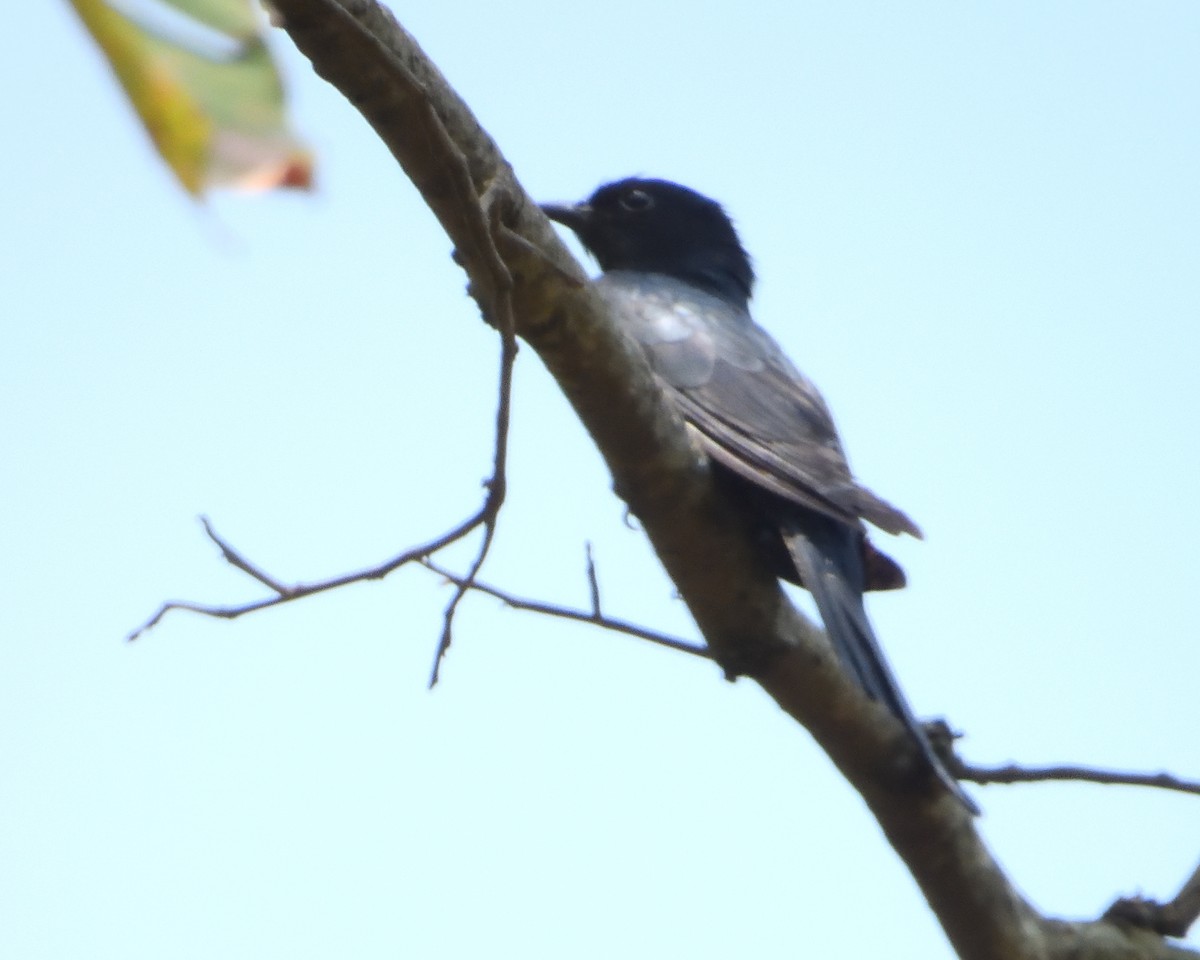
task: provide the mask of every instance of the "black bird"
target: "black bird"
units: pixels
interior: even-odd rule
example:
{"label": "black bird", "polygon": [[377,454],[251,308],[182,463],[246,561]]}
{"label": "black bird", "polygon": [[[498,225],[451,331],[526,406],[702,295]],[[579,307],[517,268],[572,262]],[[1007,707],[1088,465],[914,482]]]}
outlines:
{"label": "black bird", "polygon": [[631,178],[601,186],[588,200],[574,205],[543,205],[546,215],[573,230],[604,272],[596,283],[621,322],[644,349],[658,377],[698,435],[734,499],[746,509],[779,575],[810,590],[839,660],[868,696],[883,703],[904,725],[932,771],[973,813],[977,808],[939,758],[905,700],[881,650],[863,606],[863,591],[904,586],[903,570],[867,540],[863,519],[889,533],[922,536],[918,526],[905,514],[854,481],[828,408],[816,388],[790,363],[774,340],[753,322],[748,307],[756,275],[731,221],[719,203],[671,181]]}

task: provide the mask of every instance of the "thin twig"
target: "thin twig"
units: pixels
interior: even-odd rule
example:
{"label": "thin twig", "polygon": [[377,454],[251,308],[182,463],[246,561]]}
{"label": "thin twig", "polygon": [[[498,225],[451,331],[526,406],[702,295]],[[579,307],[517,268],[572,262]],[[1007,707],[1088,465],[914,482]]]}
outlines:
{"label": "thin twig", "polygon": [[585,542],[586,567],[592,613],[594,617],[598,618],[602,617],[601,608],[601,603],[598,579],[591,542]]}
{"label": "thin twig", "polygon": [[[464,582],[456,587],[456,591],[444,611],[443,626],[428,680],[429,689],[438,683],[441,664],[452,643],[453,621],[459,605],[482,567],[494,539],[497,520],[506,494],[506,463],[511,410],[512,372],[518,350],[511,294],[513,280],[495,244],[494,236],[504,230],[500,208],[506,198],[493,182],[476,203],[470,204],[473,231],[487,268],[490,291],[477,290],[475,296],[487,318],[487,302],[492,304],[492,319],[501,337],[501,351],[497,409],[495,420],[493,472],[488,484],[488,499],[485,505],[484,534],[478,551]],[[465,159],[445,130],[431,106],[429,112],[443,141],[442,146],[455,158],[453,179],[457,189],[474,190]]]}
{"label": "thin twig", "polygon": [[459,605],[483,565],[495,536],[496,524],[506,491],[506,478],[505,471],[511,399],[512,370],[516,355],[516,344],[511,325],[501,328],[502,341],[498,400],[495,430],[493,472],[488,484],[488,497],[479,515],[484,531],[481,543],[464,584],[459,586],[443,612],[443,627],[435,653],[427,687],[432,688],[438,682],[441,663],[452,643],[453,621]]}
{"label": "thin twig", "polygon": [[586,623],[648,641],[664,647],[705,659],[712,659],[711,653],[704,647],[615,618],[598,613],[574,609],[520,597],[475,579],[469,580],[450,571],[426,557],[421,559],[419,563],[461,589],[479,592],[496,598],[512,609],[536,613],[577,622]]}
{"label": "thin twig", "polygon": [[1070,765],[1062,765],[1042,767],[1024,767],[1013,764],[990,768],[960,763],[954,772],[959,778],[982,784],[1005,784],[1052,781],[1078,781],[1114,785],[1146,786],[1191,794],[1200,795],[1200,782],[1189,781],[1164,772],[1155,774],[1130,773]]}
{"label": "thin twig", "polygon": [[218,546],[224,559],[231,565],[241,570],[282,597],[290,595],[293,589],[270,577],[264,572],[246,560],[216,533],[208,517],[201,514],[199,519],[208,537]]}
{"label": "thin twig", "polygon": [[463,538],[484,522],[488,507],[486,503],[472,516],[441,536],[411,548],[378,565],[315,582],[285,585],[245,559],[217,534],[207,518],[202,518],[206,533],[219,548],[225,560],[251,577],[275,591],[275,596],[238,605],[222,606],[206,605],[188,601],[172,601],[164,603],[155,614],[130,634],[127,639],[133,641],[158,624],[168,612],[179,610],[222,619],[234,619],[256,611],[307,597],[354,583],[381,579],[405,564],[434,553]]}

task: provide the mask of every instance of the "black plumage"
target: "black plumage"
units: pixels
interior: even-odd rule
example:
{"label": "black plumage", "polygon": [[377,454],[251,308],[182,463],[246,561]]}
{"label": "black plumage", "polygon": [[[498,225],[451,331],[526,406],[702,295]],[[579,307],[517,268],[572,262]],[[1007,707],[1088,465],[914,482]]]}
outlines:
{"label": "black plumage", "polygon": [[789,361],[772,338],[752,321],[748,306],[756,276],[729,217],[717,202],[670,181],[631,178],[602,186],[586,201],[573,205],[544,205],[546,215],[572,229],[604,271],[596,283],[619,319],[646,352],[657,375],[703,443],[731,496],[745,509],[778,574],[810,591],[841,663],[867,695],[883,703],[904,724],[933,773],[972,810],[976,808],[937,755],[906,702],[888,666],[862,604],[863,591],[904,586],[904,572],[867,540],[864,520],[891,534],[922,535],[909,516],[854,481],[829,411],[818,391]]}

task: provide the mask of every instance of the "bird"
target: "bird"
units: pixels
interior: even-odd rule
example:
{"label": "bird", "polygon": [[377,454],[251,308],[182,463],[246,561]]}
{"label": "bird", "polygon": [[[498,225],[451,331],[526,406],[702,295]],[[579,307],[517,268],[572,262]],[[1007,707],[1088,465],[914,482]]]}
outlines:
{"label": "bird", "polygon": [[700,440],[721,487],[742,509],[775,574],[810,591],[837,659],[867,697],[882,703],[906,730],[929,772],[974,815],[979,809],[945,765],[905,699],[866,614],[863,592],[901,588],[906,578],[899,565],[870,542],[864,521],[890,534],[922,537],[922,531],[905,513],[855,481],[829,409],[815,386],[791,363],[774,339],[754,322],[749,309],[756,273],[731,219],[719,202],[670,180],[631,177],[602,185],[583,202],[542,204],[541,209],[551,219],[570,229],[601,268],[595,284],[621,326],[640,344],[658,380]]}

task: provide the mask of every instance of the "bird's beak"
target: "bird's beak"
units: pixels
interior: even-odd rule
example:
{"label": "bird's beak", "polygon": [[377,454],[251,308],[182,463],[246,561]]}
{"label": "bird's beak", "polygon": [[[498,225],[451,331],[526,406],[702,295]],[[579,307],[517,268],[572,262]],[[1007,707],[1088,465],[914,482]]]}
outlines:
{"label": "bird's beak", "polygon": [[575,204],[565,204],[552,203],[540,205],[540,208],[547,217],[570,228],[577,233],[586,227],[590,220],[592,213],[592,208],[585,203]]}

